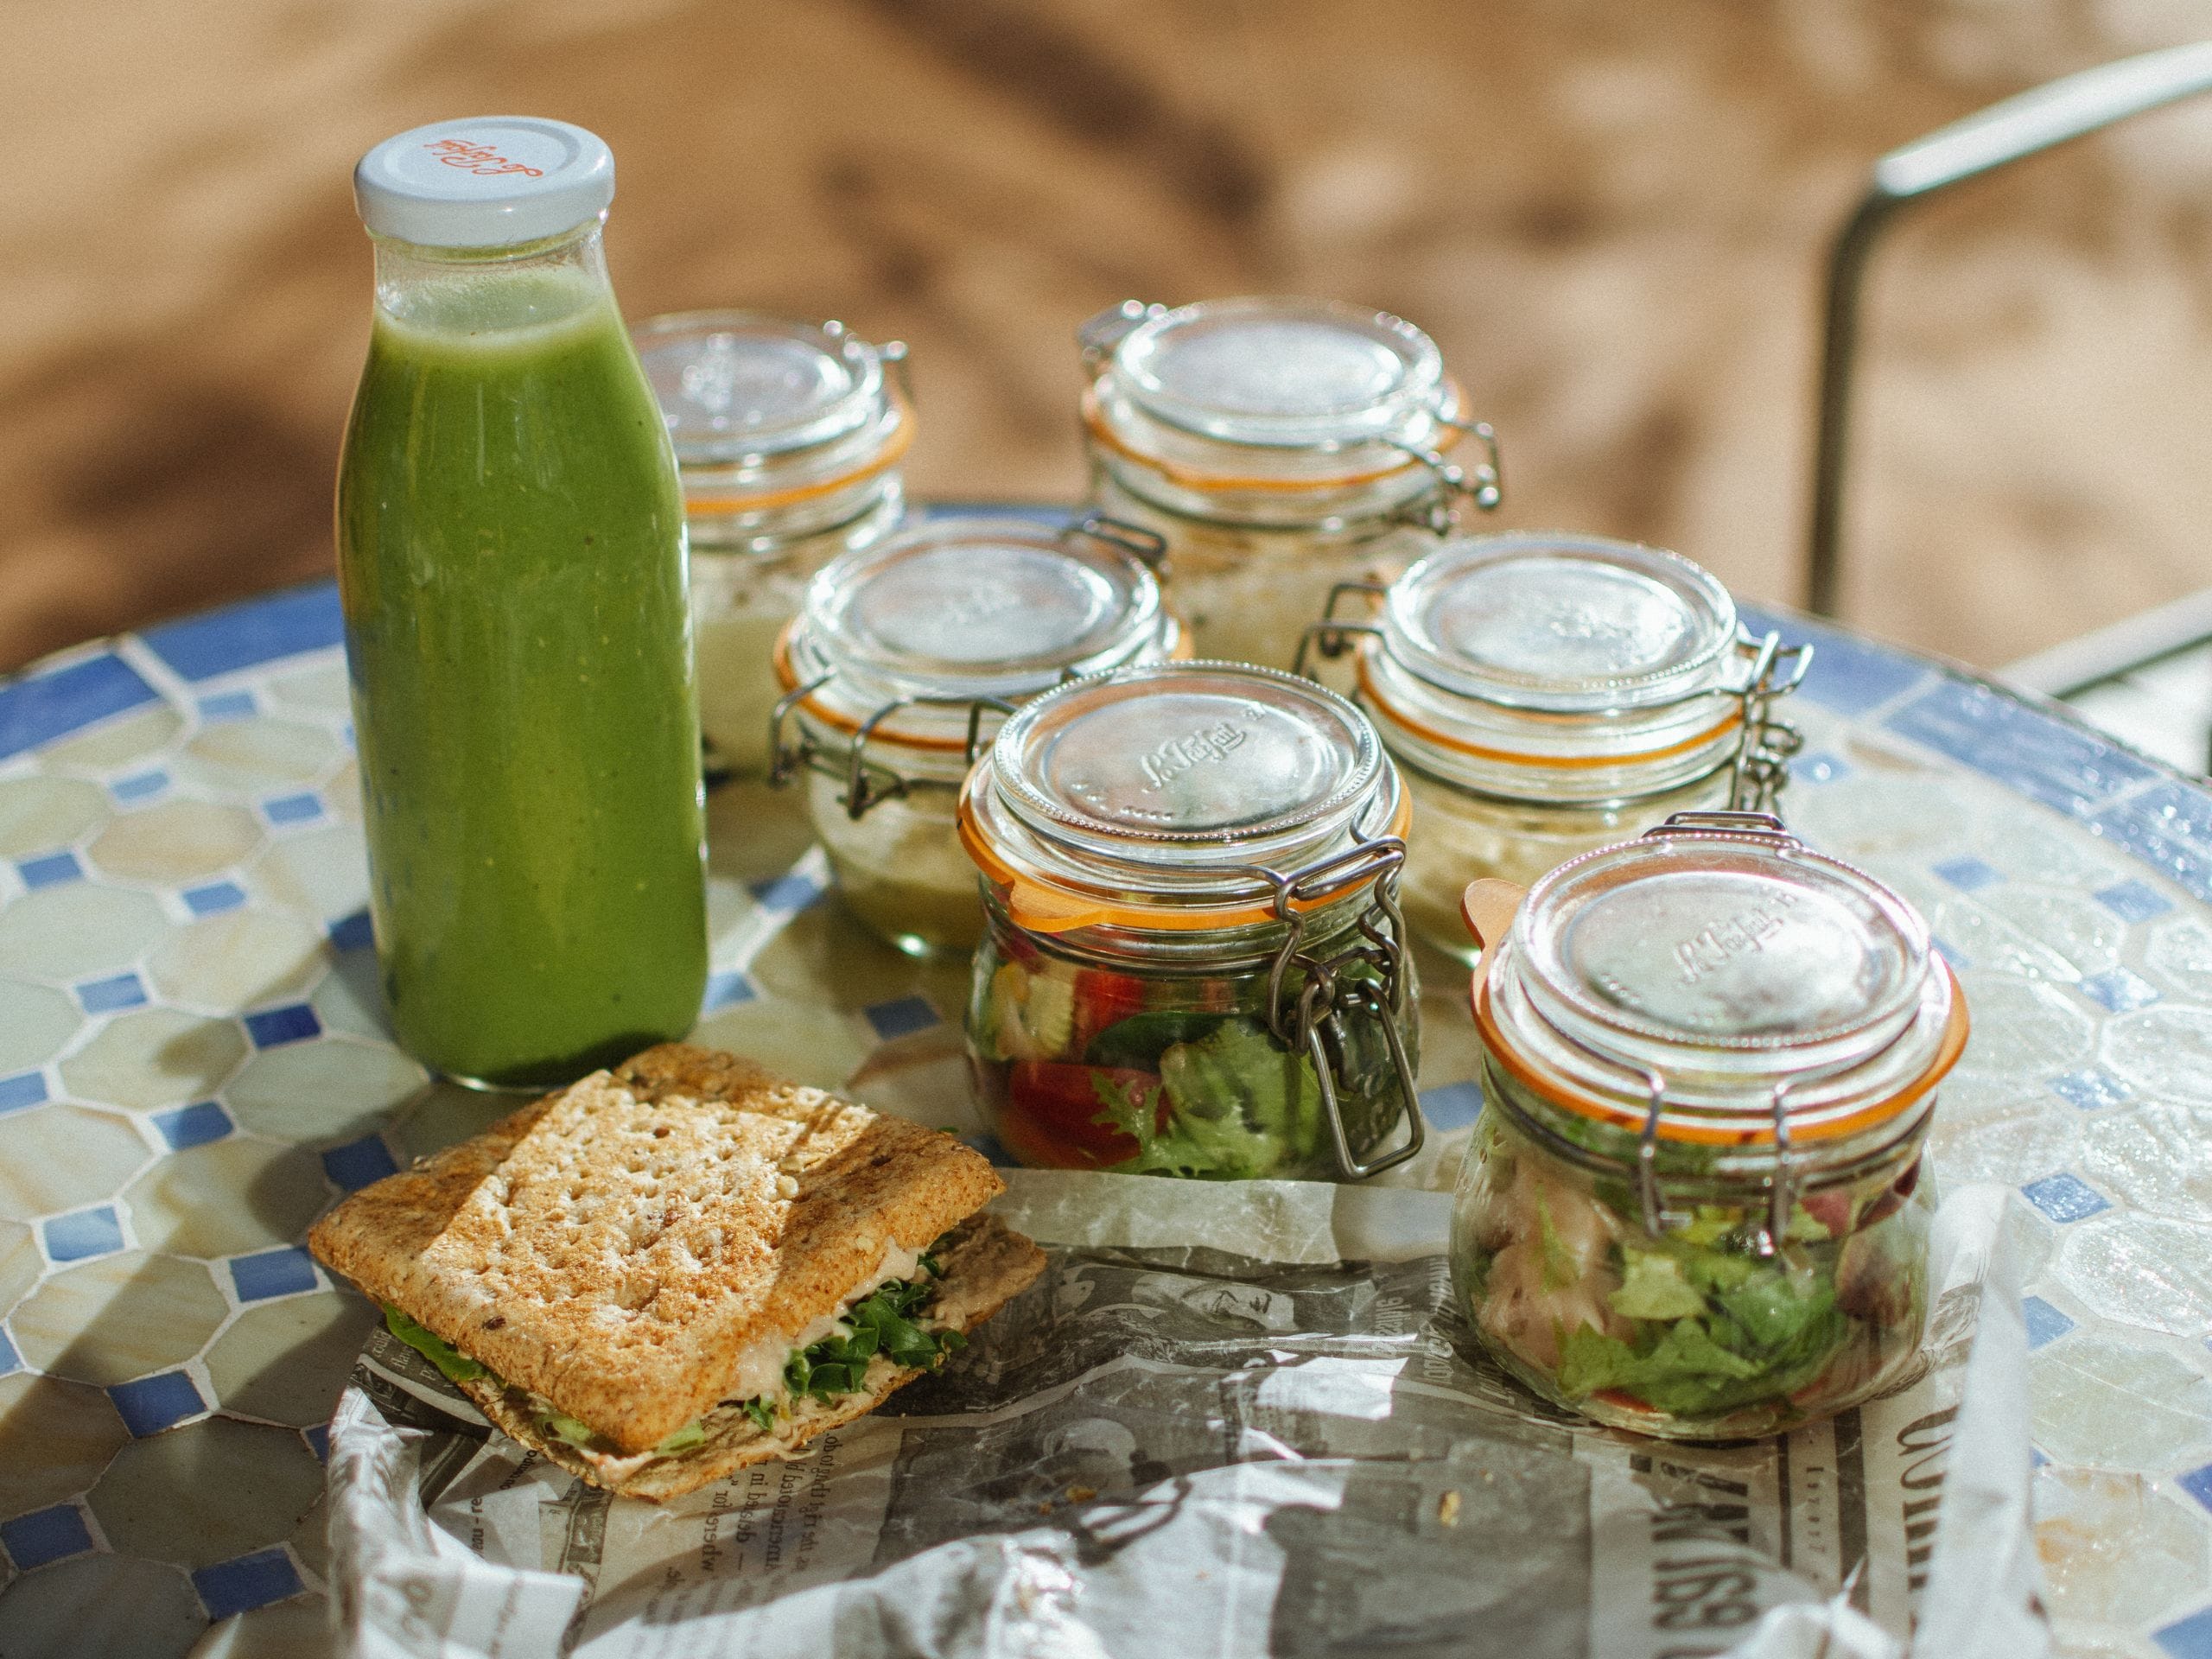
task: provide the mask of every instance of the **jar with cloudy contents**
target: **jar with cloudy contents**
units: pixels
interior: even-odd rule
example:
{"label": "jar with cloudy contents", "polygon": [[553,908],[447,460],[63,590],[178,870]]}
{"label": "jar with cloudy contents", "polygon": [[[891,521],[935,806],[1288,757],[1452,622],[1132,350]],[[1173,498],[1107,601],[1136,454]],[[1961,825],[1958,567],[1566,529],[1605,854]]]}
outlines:
{"label": "jar with cloudy contents", "polygon": [[1770,806],[1783,785],[1797,734],[1771,710],[1809,665],[1811,650],[1744,631],[1728,592],[1704,569],[1672,552],[1600,538],[1537,532],[1452,539],[1377,594],[1372,620],[1320,623],[1313,630],[1317,656],[1357,640],[1357,692],[1407,779],[1414,805],[1404,887],[1407,916],[1418,934],[1449,953],[1472,960],[1459,909],[1466,882],[1488,876],[1527,885],[1567,858],[1633,835],[1685,809]]}
{"label": "jar with cloudy contents", "polygon": [[1003,515],[929,520],[872,548],[842,555],[817,575],[773,656],[779,701],[761,715],[764,741],[774,724],[775,781],[804,780],[810,818],[830,860],[843,902],[874,931],[909,954],[965,953],[982,938],[984,918],[976,870],[962,849],[956,824],[958,788],[973,759],[1020,703],[1065,680],[1123,664],[1159,660],[1180,650],[1180,632],[1152,572],[1158,543],[1141,532],[1090,519],[1065,529]]}
{"label": "jar with cloudy contents", "polygon": [[717,763],[748,774],[766,771],[768,716],[779,696],[771,662],[777,637],[798,610],[810,578],[837,555],[875,544],[899,528],[906,508],[899,463],[913,436],[912,407],[888,371],[904,364],[902,344],[869,345],[838,322],[796,321],[734,310],[655,317],[635,330],[636,344],[668,423],[683,480],[690,538],[691,596],[702,728]]}
{"label": "jar with cloudy contents", "polygon": [[1469,502],[1486,510],[1498,502],[1497,452],[1489,427],[1471,419],[1433,341],[1417,327],[1389,315],[1311,298],[1235,298],[1168,309],[1131,302],[1087,323],[1079,336],[1092,378],[1082,402],[1096,509],[1157,531],[1167,543],[1169,595],[1189,626],[1199,657],[1289,668],[1302,630],[1338,582],[1388,579],[1422,556]]}
{"label": "jar with cloudy contents", "polygon": [[1515,889],[1488,884],[1468,895],[1471,918],[1496,947],[1478,969],[1471,1001],[1484,1052],[1484,1103],[1455,1195],[1451,1255],[1454,1287],[1476,1339],[1543,1397],[1604,1423],[1661,1437],[1705,1440],[1768,1435],[1846,1408],[1897,1382],[1913,1360],[1927,1322],[1929,1235],[1936,1199],[1923,1156],[1940,1082],[1963,1050],[1968,1027],[1961,991],[1916,912],[1864,872],[1805,849],[1763,814],[1687,814],[1636,840],[1587,854],[1549,874],[1513,908]]}
{"label": "jar with cloudy contents", "polygon": [[966,1031],[978,1096],[1001,1143],[1029,1165],[1201,1179],[1361,1179],[1414,1156],[1423,1137],[1413,1076],[1419,1057],[1418,995],[1395,898],[1406,807],[1398,777],[1368,721],[1351,703],[1306,681],[1259,667],[1203,662],[1130,669],[1081,681],[1043,696],[1008,721],[963,791],[962,837],[984,876],[990,930],[975,958]]}

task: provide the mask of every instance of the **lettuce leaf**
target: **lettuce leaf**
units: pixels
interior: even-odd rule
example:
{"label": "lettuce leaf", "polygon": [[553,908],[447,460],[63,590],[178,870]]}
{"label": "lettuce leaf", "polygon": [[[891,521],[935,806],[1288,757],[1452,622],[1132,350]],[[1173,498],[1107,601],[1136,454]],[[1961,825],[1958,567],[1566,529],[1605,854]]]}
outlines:
{"label": "lettuce leaf", "polygon": [[487,1367],[469,1357],[394,1306],[384,1305],[385,1323],[391,1334],[427,1357],[449,1380],[456,1382],[472,1381],[491,1375]]}

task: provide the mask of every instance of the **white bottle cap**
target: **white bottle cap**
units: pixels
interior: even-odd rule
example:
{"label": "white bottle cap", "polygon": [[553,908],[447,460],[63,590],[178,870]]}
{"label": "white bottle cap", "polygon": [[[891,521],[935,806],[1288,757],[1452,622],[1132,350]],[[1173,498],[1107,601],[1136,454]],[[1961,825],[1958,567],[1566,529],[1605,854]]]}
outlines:
{"label": "white bottle cap", "polygon": [[501,247],[556,235],[596,218],[612,202],[614,187],[613,156],[605,142],[581,127],[555,120],[521,117],[487,117],[441,122],[411,130],[378,143],[362,158],[353,174],[358,211],[371,232],[422,245],[445,247]]}

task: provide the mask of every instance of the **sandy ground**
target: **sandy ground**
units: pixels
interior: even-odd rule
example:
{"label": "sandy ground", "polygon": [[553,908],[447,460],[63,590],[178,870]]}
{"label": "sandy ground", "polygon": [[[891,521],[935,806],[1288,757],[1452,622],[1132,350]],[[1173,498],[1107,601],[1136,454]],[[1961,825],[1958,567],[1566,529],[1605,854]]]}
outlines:
{"label": "sandy ground", "polygon": [[[327,569],[334,451],[365,333],[368,259],[346,189],[352,160],[386,133],[443,115],[512,110],[577,119],[613,143],[622,181],[610,234],[619,290],[631,314],[731,303],[823,316],[912,342],[924,423],[909,474],[925,493],[1056,497],[1077,489],[1075,322],[1109,302],[1266,290],[1328,293],[1395,310],[1428,327],[1507,443],[1509,524],[1590,528],[1676,546],[1754,597],[1794,596],[1802,543],[1817,264],[1828,234],[1880,150],[2045,76],[2212,32],[2209,0],[1675,0],[1643,7],[1568,0],[203,0],[193,6],[10,7],[0,86],[17,154],[0,197],[0,666],[86,636]],[[2212,105],[2166,113],[1978,188],[1901,227],[1876,276],[1854,496],[1850,616],[1886,635],[1993,664],[2212,582],[2203,532],[2212,511]]]}

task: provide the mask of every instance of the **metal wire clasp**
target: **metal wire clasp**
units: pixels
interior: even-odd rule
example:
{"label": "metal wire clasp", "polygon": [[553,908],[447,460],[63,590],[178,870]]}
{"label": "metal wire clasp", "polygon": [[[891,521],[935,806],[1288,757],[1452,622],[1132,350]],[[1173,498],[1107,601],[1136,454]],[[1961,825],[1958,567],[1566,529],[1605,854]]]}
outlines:
{"label": "metal wire clasp", "polygon": [[1168,546],[1166,537],[1158,532],[1118,518],[1090,513],[1068,525],[1061,534],[1062,542],[1079,537],[1103,543],[1125,552],[1157,574],[1162,571],[1167,561]]}
{"label": "metal wire clasp", "polygon": [[784,736],[788,716],[802,702],[836,677],[830,672],[793,689],[778,702],[770,715],[768,782],[772,787],[786,785],[802,767],[843,782],[846,789],[838,798],[849,817],[857,821],[874,805],[907,795],[913,781],[894,769],[867,759],[867,747],[883,721],[903,709],[917,707],[967,708],[969,718],[963,753],[965,763],[972,766],[982,748],[982,722],[987,712],[1012,715],[1014,705],[1000,698],[916,695],[899,697],[876,709],[855,730],[842,757],[829,752],[800,723],[795,742]]}
{"label": "metal wire clasp", "polygon": [[1440,535],[1448,533],[1452,524],[1452,497],[1463,495],[1482,512],[1494,512],[1503,501],[1502,460],[1495,429],[1489,423],[1461,419],[1437,410],[1433,417],[1449,430],[1474,437],[1483,448],[1484,457],[1468,468],[1448,459],[1440,449],[1424,448],[1389,437],[1381,442],[1429,467],[1443,486],[1442,495],[1410,510],[1405,517]]}
{"label": "metal wire clasp", "polygon": [[[1777,1152],[1774,1173],[1769,1179],[1770,1192],[1769,1215],[1755,1246],[1762,1256],[1776,1254],[1785,1238],[1796,1199],[1797,1183],[1787,1109],[1787,1096],[1796,1080],[1785,1078],[1772,1089],[1770,1106]],[[1657,1140],[1668,1084],[1663,1074],[1653,1069],[1642,1073],[1649,1104],[1637,1144],[1637,1183],[1643,1229],[1649,1236],[1658,1237],[1668,1229],[1665,1204],[1656,1172]]]}
{"label": "metal wire clasp", "polygon": [[1784,647],[1777,632],[1757,638],[1739,626],[1736,647],[1751,659],[1741,692],[1743,715],[1731,785],[1730,805],[1733,810],[1761,812],[1770,810],[1788,780],[1789,760],[1802,749],[1804,738],[1799,728],[1774,714],[1772,704],[1797,690],[1810,668],[1815,647],[1808,642]]}
{"label": "metal wire clasp", "polygon": [[[1412,1065],[1398,1029],[1410,997],[1402,920],[1396,889],[1406,852],[1402,838],[1376,836],[1286,874],[1262,866],[1244,867],[1272,888],[1274,915],[1287,930],[1268,973],[1268,1018],[1275,1039],[1312,1063],[1338,1169],[1348,1180],[1364,1179],[1416,1156],[1425,1142],[1425,1126]],[[1402,1101],[1408,1133],[1403,1145],[1364,1162],[1353,1152],[1338,1090],[1351,1053],[1346,1019],[1363,1014],[1379,1024]],[[1295,904],[1311,905],[1371,881],[1374,903],[1357,924],[1361,942],[1325,958],[1301,949],[1306,912]],[[1302,976],[1294,994],[1289,988],[1294,969]]]}
{"label": "metal wire clasp", "polygon": [[1351,648],[1354,636],[1379,636],[1382,630],[1374,623],[1338,618],[1336,613],[1338,601],[1348,594],[1361,594],[1376,599],[1388,595],[1389,583],[1361,580],[1335,583],[1331,588],[1321,619],[1307,626],[1301,636],[1291,671],[1301,677],[1312,678],[1307,667],[1309,650],[1318,650],[1322,658],[1334,661]]}

